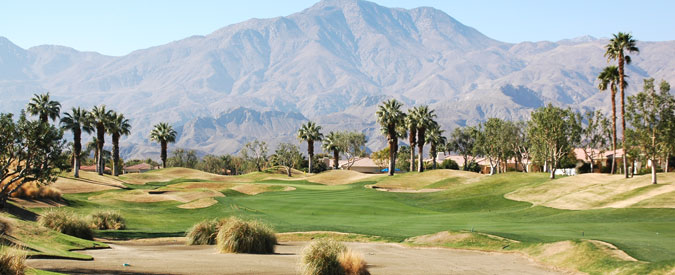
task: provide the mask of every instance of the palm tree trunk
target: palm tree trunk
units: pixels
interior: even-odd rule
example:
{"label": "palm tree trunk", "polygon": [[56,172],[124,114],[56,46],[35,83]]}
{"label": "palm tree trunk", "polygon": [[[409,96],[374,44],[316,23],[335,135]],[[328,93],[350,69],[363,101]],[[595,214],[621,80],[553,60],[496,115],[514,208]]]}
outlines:
{"label": "palm tree trunk", "polygon": [[419,128],[417,132],[417,137],[418,157],[419,157],[418,164],[418,172],[423,172],[424,170],[423,149],[425,142],[425,137],[424,137],[426,129],[422,128]]}
{"label": "palm tree trunk", "polygon": [[410,153],[410,167],[409,171],[411,172],[415,170],[415,140],[416,130],[413,126],[409,131],[409,135]]}
{"label": "palm tree trunk", "polygon": [[339,151],[336,149],[334,149],[333,152],[334,162],[334,166],[333,164],[335,170],[339,169],[339,165],[338,160],[339,162]]}
{"label": "palm tree trunk", "polygon": [[74,176],[75,178],[79,178],[79,172],[81,149],[81,133],[79,129],[75,129],[74,133],[73,154],[74,161],[73,162],[73,166]]}
{"label": "palm tree trunk", "polygon": [[161,141],[161,152],[160,156],[162,161],[162,164],[163,168],[166,168],[167,149],[167,142],[165,141]]}
{"label": "palm tree trunk", "polygon": [[436,170],[437,166],[436,159],[437,152],[436,151],[436,146],[432,143],[431,145],[430,152],[432,159],[432,169],[435,170]]}
{"label": "palm tree trunk", "polygon": [[394,175],[395,163],[395,144],[393,139],[390,139],[389,142],[389,161],[388,176],[392,176]]}
{"label": "palm tree trunk", "polygon": [[624,96],[625,98],[624,89],[624,56],[622,51],[619,56],[619,84],[621,100],[621,108],[622,130],[622,138],[623,158],[622,156],[623,162],[623,166],[625,178],[628,178],[627,162],[626,155],[626,132],[625,113],[625,109]]}
{"label": "palm tree trunk", "polygon": [[119,157],[119,134],[113,134],[112,140],[113,144],[113,166],[112,175],[115,176],[119,176],[119,162],[120,158]]}
{"label": "palm tree trunk", "polygon": [[615,101],[616,93],[615,88],[613,85],[611,88],[612,92],[612,96],[611,100],[612,104],[612,130],[613,134],[612,145],[613,153],[611,166],[611,170],[610,174],[614,174],[615,173],[616,165],[615,161],[616,157],[617,131],[616,120],[617,120],[616,115],[616,99]]}
{"label": "palm tree trunk", "polygon": [[313,139],[312,141],[311,139],[307,141],[308,145],[308,153],[309,157],[308,164],[308,173],[312,173],[313,164],[312,166],[314,152],[313,147]]}

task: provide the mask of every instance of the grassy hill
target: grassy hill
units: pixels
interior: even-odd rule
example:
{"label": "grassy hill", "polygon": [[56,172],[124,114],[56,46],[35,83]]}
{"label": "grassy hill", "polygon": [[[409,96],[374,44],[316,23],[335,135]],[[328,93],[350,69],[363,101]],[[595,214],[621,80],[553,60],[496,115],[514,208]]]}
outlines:
{"label": "grassy hill", "polygon": [[[200,220],[234,215],[264,221],[270,224],[279,232],[318,231],[334,231],[377,236],[381,239],[400,242],[412,237],[446,231],[488,235],[511,240],[517,244],[489,242],[480,238],[475,242],[441,243],[453,247],[495,250],[518,250],[543,259],[565,258],[554,264],[593,272],[618,268],[631,271],[665,270],[675,267],[675,208],[653,208],[673,200],[672,193],[664,192],[633,204],[615,204],[653,193],[658,187],[641,186],[642,179],[624,180],[605,175],[576,176],[550,181],[545,174],[510,173],[492,176],[486,176],[458,171],[441,170],[402,174],[391,177],[358,174],[348,171],[334,171],[308,176],[300,174],[290,178],[270,172],[264,172],[232,177],[214,175],[192,170],[171,168],[143,174],[127,175],[119,179],[126,181],[125,188],[63,195],[71,210],[83,214],[106,208],[119,210],[127,220],[127,230],[97,232],[102,236],[113,238],[132,238],[182,235],[190,226]],[[606,188],[599,205],[616,205],[620,207],[577,210],[551,208],[533,199],[535,205],[520,198],[537,195],[544,202],[558,194],[571,200],[575,193],[586,194],[593,188]],[[595,253],[602,256],[582,267],[574,265],[576,254],[548,257],[559,246],[570,246],[580,253]],[[625,261],[605,253],[603,247],[587,240],[597,240],[612,244],[638,261]],[[366,187],[371,185],[390,188],[413,190],[432,189],[437,192],[421,193],[382,192]],[[672,184],[671,174],[662,177],[663,187]],[[191,203],[204,205],[196,208],[184,206]],[[582,183],[592,177],[595,183]],[[646,208],[639,205],[647,203],[652,207]],[[615,187],[626,192],[609,190]]]}

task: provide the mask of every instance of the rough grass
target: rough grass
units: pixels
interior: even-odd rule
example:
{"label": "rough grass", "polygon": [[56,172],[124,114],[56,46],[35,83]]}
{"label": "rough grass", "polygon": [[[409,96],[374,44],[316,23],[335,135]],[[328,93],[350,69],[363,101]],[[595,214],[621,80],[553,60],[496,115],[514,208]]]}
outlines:
{"label": "rough grass", "polygon": [[12,248],[4,248],[0,253],[0,274],[7,275],[22,275],[26,273],[27,267],[25,262],[26,258],[26,254],[22,251],[18,249]]}
{"label": "rough grass", "polygon": [[223,224],[228,223],[226,219],[217,220],[216,218],[211,220],[204,220],[192,226],[186,233],[186,241],[187,245],[211,245],[216,244],[216,237],[218,234],[220,228]]}
{"label": "rough grass", "polygon": [[240,253],[263,254],[273,254],[275,246],[277,242],[275,234],[269,226],[257,221],[246,221],[236,218],[230,218],[226,223],[221,226],[216,237],[218,248],[221,253]]}
{"label": "rough grass", "polygon": [[126,224],[125,220],[122,216],[118,211],[108,210],[104,210],[93,213],[87,217],[90,223],[90,227],[93,229],[104,230],[110,230],[108,229],[117,230],[122,230],[126,228]]}
{"label": "rough grass", "polygon": [[307,275],[366,275],[370,274],[367,269],[367,265],[361,254],[353,251],[340,242],[330,239],[320,239],[312,242],[304,248],[302,252],[300,265],[302,274]]}
{"label": "rough grass", "polygon": [[38,223],[43,226],[62,233],[84,239],[91,240],[93,239],[93,232],[88,223],[85,219],[71,212],[57,209],[48,209],[39,216]]}
{"label": "rough grass", "polygon": [[0,236],[7,235],[5,234],[10,234],[12,230],[12,224],[10,220],[6,218],[2,217],[0,217]]}

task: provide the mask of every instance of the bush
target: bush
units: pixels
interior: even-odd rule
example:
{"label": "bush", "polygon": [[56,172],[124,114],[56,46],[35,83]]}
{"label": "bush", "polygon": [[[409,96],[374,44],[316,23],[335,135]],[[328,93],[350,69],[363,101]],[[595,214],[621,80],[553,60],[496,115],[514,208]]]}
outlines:
{"label": "bush", "polygon": [[108,210],[104,211],[100,211],[92,214],[87,218],[90,222],[90,226],[92,229],[107,230],[105,229],[121,230],[126,228],[124,219],[119,212],[115,211]]}
{"label": "bush", "polygon": [[273,254],[276,243],[277,243],[275,234],[270,227],[262,223],[255,221],[244,221],[237,218],[231,218],[219,228],[216,240],[219,250],[223,253],[241,253],[264,254]]}
{"label": "bush", "polygon": [[439,166],[440,169],[444,169],[459,170],[459,166],[454,160],[450,159],[445,159]]}
{"label": "bush", "polygon": [[216,237],[218,233],[220,227],[228,221],[224,219],[219,221],[215,219],[213,220],[204,220],[192,226],[186,233],[187,245],[211,245],[216,244]]}
{"label": "bush", "polygon": [[590,163],[583,162],[579,162],[578,164],[577,162],[576,170],[577,174],[590,173],[592,173]]}
{"label": "bush", "polygon": [[342,274],[355,275],[365,275],[370,274],[367,269],[366,264],[361,255],[354,252],[341,243],[333,240],[325,239],[314,241],[307,246],[303,250],[301,259],[302,273],[308,275]]}
{"label": "bush", "polygon": [[17,249],[11,248],[5,248],[0,254],[0,274],[7,275],[21,275],[25,274],[27,267],[25,263],[26,257],[25,253]]}
{"label": "bush", "polygon": [[0,217],[0,236],[5,235],[11,233],[12,226],[11,221],[3,217]]}
{"label": "bush", "polygon": [[29,199],[43,199],[60,200],[62,195],[60,190],[57,189],[50,186],[39,186],[33,182],[29,182],[20,187],[16,192],[11,195],[14,197]]}
{"label": "bush", "polygon": [[467,167],[464,168],[465,171],[470,171],[474,172],[479,173],[481,172],[481,168],[479,164],[474,161],[472,161],[467,164]]}
{"label": "bush", "polygon": [[50,209],[41,214],[41,215],[38,219],[38,223],[43,226],[62,233],[84,239],[93,239],[93,232],[86,220],[78,216],[73,213],[55,209]]}

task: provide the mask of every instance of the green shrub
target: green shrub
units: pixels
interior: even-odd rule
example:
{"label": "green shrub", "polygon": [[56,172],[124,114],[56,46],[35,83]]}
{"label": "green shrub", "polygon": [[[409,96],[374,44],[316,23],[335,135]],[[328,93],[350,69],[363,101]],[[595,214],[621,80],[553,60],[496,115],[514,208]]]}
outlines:
{"label": "green shrub", "polygon": [[459,170],[459,166],[454,160],[450,159],[445,159],[439,166],[440,169],[444,169]]}
{"label": "green shrub", "polygon": [[17,249],[11,248],[4,248],[0,254],[0,274],[7,275],[21,275],[25,274],[27,267],[25,263],[26,257],[25,253]]}
{"label": "green shrub", "polygon": [[62,233],[80,238],[89,240],[93,239],[93,232],[86,220],[78,216],[71,212],[68,212],[56,209],[50,209],[42,213],[38,220],[38,223],[43,226]]}
{"label": "green shrub", "polygon": [[225,219],[219,221],[215,219],[212,220],[204,220],[192,226],[186,233],[187,245],[211,245],[216,244],[216,238],[218,231],[221,226],[228,221]]}
{"label": "green shrub", "polygon": [[104,210],[106,211],[101,211],[93,213],[87,218],[90,222],[90,227],[93,229],[105,230],[108,229],[118,230],[122,230],[126,228],[125,221],[119,212],[110,210]]}
{"label": "green shrub", "polygon": [[479,164],[474,161],[472,161],[468,163],[466,168],[463,169],[466,171],[470,171],[474,172],[479,173],[481,172],[481,168]]}
{"label": "green shrub", "polygon": [[262,223],[255,221],[244,221],[237,218],[231,218],[219,228],[216,240],[219,250],[223,253],[241,253],[264,254],[273,254],[276,243],[276,238],[275,234],[270,227]]}

